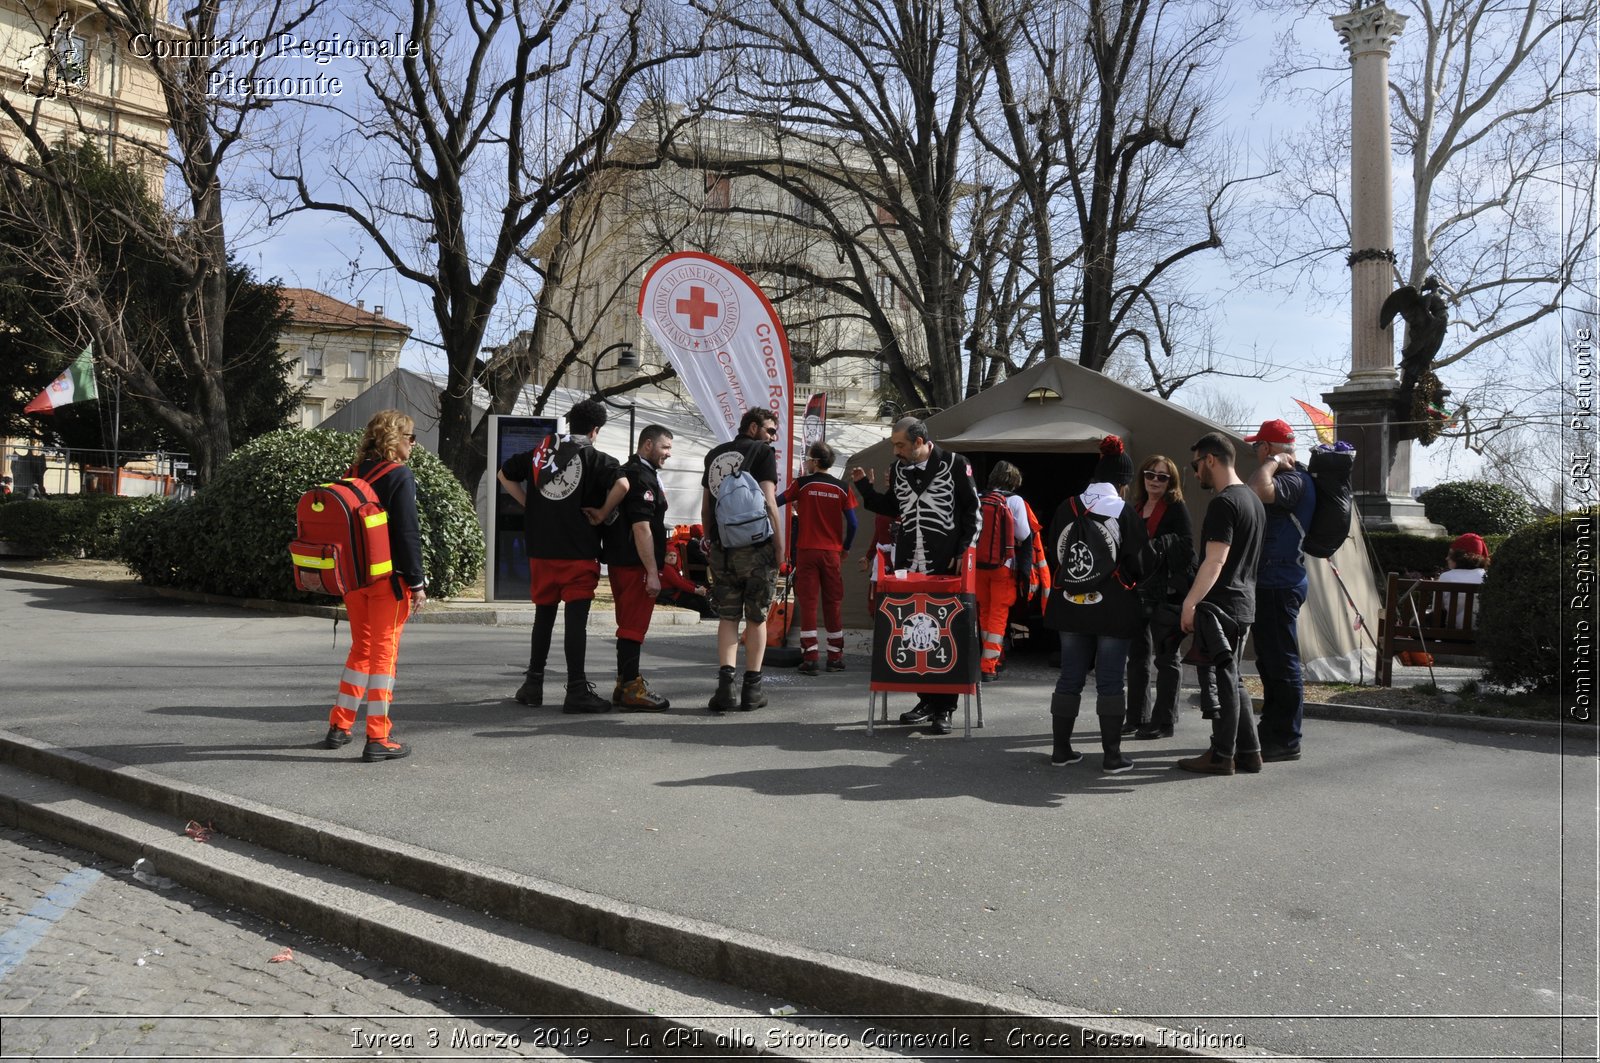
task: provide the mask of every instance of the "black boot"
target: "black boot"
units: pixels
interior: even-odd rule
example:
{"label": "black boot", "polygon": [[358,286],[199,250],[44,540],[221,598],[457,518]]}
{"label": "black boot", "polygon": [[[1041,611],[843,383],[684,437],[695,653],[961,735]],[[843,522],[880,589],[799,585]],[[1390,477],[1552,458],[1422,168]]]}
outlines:
{"label": "black boot", "polygon": [[543,702],[543,689],[544,675],[542,671],[528,673],[524,682],[514,696],[515,700],[522,705],[533,707],[541,706]]}
{"label": "black boot", "polygon": [[708,707],[712,712],[719,714],[739,708],[739,699],[736,689],[737,678],[735,668],[731,666],[724,666],[719,669],[717,691],[710,700]]}
{"label": "black boot", "polygon": [[1051,713],[1053,737],[1053,749],[1050,761],[1052,766],[1064,766],[1080,762],[1083,758],[1082,754],[1072,749],[1071,738],[1080,707],[1080,695],[1054,693],[1051,700]]}
{"label": "black boot", "polygon": [[762,676],[760,672],[751,672],[747,671],[744,675],[738,707],[739,711],[752,711],[766,706],[768,701],[762,690]]}
{"label": "black boot", "polygon": [[1126,699],[1122,696],[1101,696],[1097,698],[1096,712],[1099,720],[1103,753],[1103,771],[1114,774],[1130,771],[1134,763],[1122,755],[1120,748],[1123,721],[1126,708]]}

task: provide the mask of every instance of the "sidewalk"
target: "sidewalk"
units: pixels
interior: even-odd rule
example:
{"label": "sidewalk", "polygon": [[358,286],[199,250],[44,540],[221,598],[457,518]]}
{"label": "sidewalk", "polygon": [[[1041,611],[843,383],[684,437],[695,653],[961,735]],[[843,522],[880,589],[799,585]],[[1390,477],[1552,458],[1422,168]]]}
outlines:
{"label": "sidewalk", "polygon": [[[10,580],[0,583],[0,616],[11,660],[30,663],[8,679],[9,731],[282,809],[683,918],[994,992],[1036,997],[1042,1013],[1090,1012],[1242,1036],[1251,1047],[1308,1056],[1473,1058],[1484,1054],[1593,1058],[1594,1024],[1561,1018],[1595,1014],[1594,734],[1555,736],[1312,721],[1303,761],[1232,779],[1188,778],[1171,764],[1204,748],[1204,724],[1190,712],[1173,740],[1131,744],[1132,774],[1101,775],[1087,718],[1078,727],[1086,762],[1064,770],[1047,767],[1049,669],[1022,666],[984,691],[986,726],[971,739],[930,737],[893,725],[866,736],[865,657],[852,652],[847,673],[810,678],[771,674],[771,708],[718,719],[699,709],[712,689],[710,627],[659,630],[646,645],[646,673],[676,704],[667,715],[565,716],[508,702],[526,655],[526,627],[419,626],[406,632],[395,711],[397,735],[417,748],[411,760],[376,766],[315,747],[345,643],[330,646],[327,622],[85,587]],[[591,620],[590,675],[609,673],[610,630]]]}

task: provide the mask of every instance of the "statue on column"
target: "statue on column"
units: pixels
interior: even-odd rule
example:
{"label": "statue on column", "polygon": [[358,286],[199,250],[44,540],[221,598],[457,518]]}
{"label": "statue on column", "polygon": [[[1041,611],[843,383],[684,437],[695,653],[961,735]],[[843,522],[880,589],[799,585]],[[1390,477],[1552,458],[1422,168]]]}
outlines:
{"label": "statue on column", "polygon": [[1381,306],[1379,326],[1387,329],[1398,314],[1406,323],[1406,340],[1401,352],[1401,381],[1396,406],[1401,416],[1409,422],[1409,429],[1403,434],[1427,446],[1438,437],[1441,426],[1435,410],[1448,393],[1432,370],[1432,363],[1441,348],[1449,323],[1447,303],[1439,293],[1443,287],[1436,277],[1429,275],[1420,289],[1406,284],[1389,295]]}
{"label": "statue on column", "polygon": [[1438,293],[1442,286],[1435,276],[1428,275],[1420,290],[1412,285],[1404,285],[1389,295],[1382,304],[1379,322],[1380,328],[1388,328],[1398,313],[1407,325],[1406,340],[1401,352],[1401,392],[1410,392],[1428,369],[1443,343],[1449,322],[1447,303]]}

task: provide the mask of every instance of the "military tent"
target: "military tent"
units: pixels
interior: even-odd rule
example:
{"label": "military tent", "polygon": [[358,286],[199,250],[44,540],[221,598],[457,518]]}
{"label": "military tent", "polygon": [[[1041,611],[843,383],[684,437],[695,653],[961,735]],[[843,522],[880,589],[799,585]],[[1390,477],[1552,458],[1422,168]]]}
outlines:
{"label": "military tent", "polygon": [[[1239,449],[1239,475],[1246,480],[1257,465],[1241,437],[1182,407],[1134,389],[1061,358],[1052,358],[925,420],[938,444],[970,458],[981,492],[994,462],[1004,459],[1018,466],[1023,475],[1022,493],[1046,525],[1062,500],[1084,489],[1097,462],[1099,440],[1108,433],[1121,436],[1136,467],[1152,454],[1166,454],[1183,472],[1185,499],[1197,534],[1209,496],[1198,487],[1188,470],[1191,444],[1210,430],[1227,432]],[[1310,589],[1298,626],[1305,677],[1318,681],[1352,681],[1373,673],[1376,655],[1366,635],[1357,629],[1357,608],[1375,637],[1380,605],[1374,569],[1358,522],[1351,538],[1332,560],[1309,559]],[[847,566],[846,624],[867,628],[865,577],[852,565]],[[847,464],[877,470],[879,484],[884,484],[892,457],[886,425],[883,440],[854,454]],[[863,513],[863,537],[871,536],[871,515]],[[1335,574],[1335,566],[1355,604],[1347,602]],[[1302,439],[1299,457],[1304,460],[1308,446]]]}

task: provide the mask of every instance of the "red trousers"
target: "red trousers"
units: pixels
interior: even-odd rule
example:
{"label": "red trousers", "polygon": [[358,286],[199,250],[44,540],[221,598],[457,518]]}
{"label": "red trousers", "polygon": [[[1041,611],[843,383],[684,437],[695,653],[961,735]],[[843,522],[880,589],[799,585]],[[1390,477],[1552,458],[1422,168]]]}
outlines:
{"label": "red trousers", "polygon": [[815,659],[818,649],[817,618],[819,599],[826,629],[828,655],[831,659],[841,657],[843,650],[841,555],[839,551],[824,549],[798,549],[796,553],[794,583],[799,612],[800,645],[805,656]]}
{"label": "red trousers", "polygon": [[642,643],[648,631],[656,601],[650,596],[646,588],[646,572],[643,566],[626,566],[610,565],[608,569],[608,579],[613,595],[617,624],[616,638]]}
{"label": "red trousers", "polygon": [[383,581],[352,591],[344,597],[351,633],[351,648],[347,657],[334,707],[330,710],[329,725],[346,731],[351,729],[363,699],[367,702],[367,741],[377,741],[388,737],[391,729],[390,715],[401,632],[410,613],[411,591],[405,588],[403,600],[395,600],[391,581]]}
{"label": "red trousers", "polygon": [[1003,657],[1004,639],[1007,630],[1009,614],[1017,596],[1015,571],[1003,566],[993,569],[978,569],[976,587],[982,643],[981,670],[985,673],[994,674]]}

